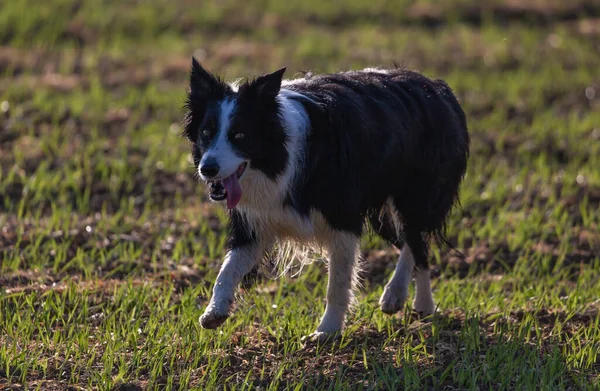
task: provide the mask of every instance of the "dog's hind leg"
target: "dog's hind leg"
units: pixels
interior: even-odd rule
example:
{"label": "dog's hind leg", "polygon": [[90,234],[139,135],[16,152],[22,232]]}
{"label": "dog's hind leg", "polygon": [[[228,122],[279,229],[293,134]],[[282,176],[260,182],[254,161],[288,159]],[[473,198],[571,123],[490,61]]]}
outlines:
{"label": "dog's hind leg", "polygon": [[414,232],[407,232],[407,244],[410,245],[413,252],[415,263],[415,284],[416,292],[413,307],[415,311],[425,315],[433,314],[435,307],[432,294],[430,282],[430,275],[427,257],[428,257],[428,244],[420,232],[412,231]]}
{"label": "dog's hind leg", "polygon": [[417,267],[415,270],[416,295],[413,304],[413,309],[420,314],[427,315],[433,314],[435,310],[435,305],[433,299],[430,281],[430,273],[428,268]]}
{"label": "dog's hind leg", "polygon": [[409,286],[415,266],[415,260],[414,255],[409,245],[405,243],[405,238],[400,226],[400,219],[394,204],[389,200],[387,200],[381,211],[372,213],[369,217],[371,225],[377,234],[400,250],[401,253],[394,272],[390,280],[386,285],[383,293],[379,301],[380,308],[385,313],[390,314],[394,314],[402,309],[407,299]]}
{"label": "dog's hind leg", "polygon": [[379,225],[371,218],[371,222],[375,229],[382,237],[398,247],[402,244],[401,253],[395,271],[385,288],[379,302],[381,310],[385,313],[390,314],[394,314],[402,309],[408,297],[408,291],[413,272],[415,276],[416,290],[416,295],[413,306],[416,311],[425,315],[433,314],[435,308],[432,295],[430,281],[430,276],[427,259],[428,248],[427,244],[419,232],[410,230],[410,225],[406,235],[406,240],[405,244],[400,238],[392,236],[389,224],[383,224]]}
{"label": "dog's hind leg", "polygon": [[410,247],[406,243],[402,249],[399,259],[394,272],[390,280],[386,285],[379,302],[381,310],[385,313],[390,314],[394,314],[402,309],[408,297],[409,286],[412,276],[413,270],[415,266],[415,262],[413,253]]}
{"label": "dog's hind leg", "polygon": [[335,232],[328,244],[329,252],[329,273],[327,291],[327,302],[325,312],[316,331],[310,336],[314,339],[323,340],[328,338],[339,332],[343,328],[345,317],[352,300],[353,288],[357,280],[356,271],[356,263],[358,252],[358,247],[359,237],[351,233],[341,232]]}

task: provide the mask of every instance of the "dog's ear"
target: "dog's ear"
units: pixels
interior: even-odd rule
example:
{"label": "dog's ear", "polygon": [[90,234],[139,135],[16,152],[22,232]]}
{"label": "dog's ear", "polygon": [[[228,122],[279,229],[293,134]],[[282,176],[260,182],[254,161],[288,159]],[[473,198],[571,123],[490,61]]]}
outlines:
{"label": "dog's ear", "polygon": [[258,97],[263,98],[267,98],[274,99],[280,91],[282,79],[284,73],[286,69],[286,66],[274,72],[264,75],[257,78],[248,85],[248,89],[252,90]]}
{"label": "dog's ear", "polygon": [[197,98],[207,98],[213,96],[221,95],[223,87],[222,83],[214,76],[204,69],[200,63],[192,56],[192,63],[190,75],[190,91],[191,95]]}

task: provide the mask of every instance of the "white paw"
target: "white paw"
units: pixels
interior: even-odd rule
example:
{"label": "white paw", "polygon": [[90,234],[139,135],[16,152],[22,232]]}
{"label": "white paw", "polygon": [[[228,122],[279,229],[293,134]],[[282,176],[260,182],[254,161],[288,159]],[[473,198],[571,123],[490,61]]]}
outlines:
{"label": "white paw", "polygon": [[401,310],[405,303],[408,296],[408,289],[404,289],[401,287],[391,286],[389,283],[384,289],[384,291],[380,299],[379,304],[382,311],[387,314],[393,314]]}
{"label": "white paw", "polygon": [[227,300],[227,304],[222,302],[218,303],[211,302],[206,309],[203,315],[201,315],[199,320],[202,327],[206,329],[214,329],[221,325],[229,316],[229,310],[231,302]]}
{"label": "white paw", "polygon": [[336,331],[330,332],[316,331],[307,336],[302,337],[301,341],[306,342],[311,341],[309,342],[323,343],[333,341],[339,338],[341,335],[340,329]]}
{"label": "white paw", "polygon": [[426,297],[421,297],[420,298],[418,294],[413,303],[413,309],[420,314],[425,315],[432,315],[435,311],[435,305],[432,297],[428,295],[423,295]]}

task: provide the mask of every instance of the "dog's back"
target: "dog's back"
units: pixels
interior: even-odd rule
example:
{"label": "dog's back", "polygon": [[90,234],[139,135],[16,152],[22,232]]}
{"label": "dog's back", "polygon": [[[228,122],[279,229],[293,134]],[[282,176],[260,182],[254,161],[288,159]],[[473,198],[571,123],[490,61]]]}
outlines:
{"label": "dog's back", "polygon": [[441,234],[447,214],[456,200],[460,181],[465,171],[469,148],[469,138],[464,114],[454,95],[445,82],[429,79],[417,73],[401,69],[356,71],[329,75],[321,75],[283,86],[311,99],[298,98],[309,115],[311,128],[307,141],[302,180],[294,189],[296,206],[300,211],[315,208],[323,212],[333,226],[352,230],[359,234],[362,227],[356,216],[379,215],[390,197],[404,222],[423,232]]}

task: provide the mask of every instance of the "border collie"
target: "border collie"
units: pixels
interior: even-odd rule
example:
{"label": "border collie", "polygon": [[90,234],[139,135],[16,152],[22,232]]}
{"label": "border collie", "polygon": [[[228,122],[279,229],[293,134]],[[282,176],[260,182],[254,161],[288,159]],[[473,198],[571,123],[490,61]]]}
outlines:
{"label": "border collie", "polygon": [[397,266],[380,299],[381,310],[389,315],[403,309],[414,270],[416,294],[413,306],[419,313],[432,314],[434,310],[428,266],[428,244],[432,238],[446,242],[444,234],[448,214],[458,201],[458,190],[466,169],[470,143],[464,112],[447,84],[404,69],[368,69],[312,76],[291,80],[282,80],[285,68],[243,83],[228,84],[207,71],[193,58],[183,134],[191,142],[193,160],[200,177],[207,183],[211,200],[226,202],[230,218],[227,254],[214,286],[212,298],[200,320],[202,328],[215,329],[228,318],[237,286],[245,275],[252,271],[271,248],[283,240],[326,249],[328,256],[328,281],[325,311],[312,339],[324,339],[342,330],[357,279],[359,239],[367,222],[378,235],[401,251]]}

